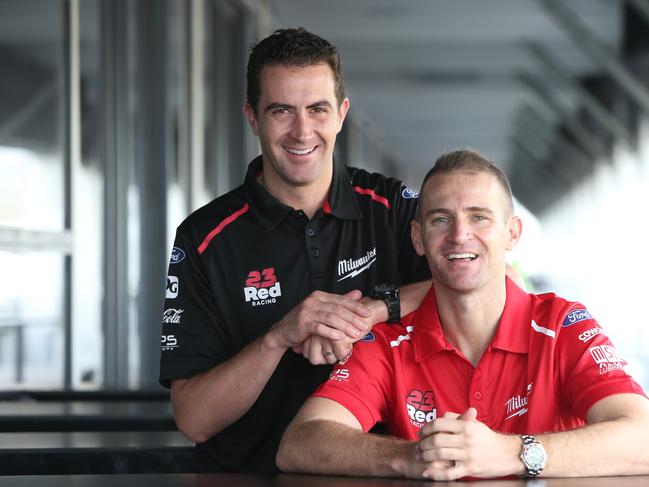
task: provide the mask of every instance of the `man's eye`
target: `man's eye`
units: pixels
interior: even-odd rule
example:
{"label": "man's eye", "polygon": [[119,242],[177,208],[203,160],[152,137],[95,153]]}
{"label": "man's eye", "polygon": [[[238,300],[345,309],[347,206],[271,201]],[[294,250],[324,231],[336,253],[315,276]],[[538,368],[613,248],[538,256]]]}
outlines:
{"label": "man's eye", "polygon": [[485,221],[486,219],[487,218],[482,215],[474,215],[473,219],[475,220],[473,221]]}
{"label": "man's eye", "polygon": [[327,111],[328,110],[324,107],[313,107],[312,110],[313,112],[318,113],[326,113]]}
{"label": "man's eye", "polygon": [[444,217],[436,217],[432,219],[432,223],[437,225],[438,224],[444,224],[448,222],[448,218]]}

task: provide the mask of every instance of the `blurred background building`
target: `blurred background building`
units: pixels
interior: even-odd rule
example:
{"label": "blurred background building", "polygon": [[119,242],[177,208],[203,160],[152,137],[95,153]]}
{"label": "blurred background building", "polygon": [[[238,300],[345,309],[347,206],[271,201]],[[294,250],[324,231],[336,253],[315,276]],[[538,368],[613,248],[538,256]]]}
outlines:
{"label": "blurred background building", "polygon": [[525,227],[523,241],[511,258],[537,293],[553,290],[567,298],[582,301],[607,330],[642,384],[649,387],[649,321],[642,311],[649,273],[649,231],[644,212],[649,206],[649,0],[56,0],[0,0],[0,389],[156,389],[166,269],[175,228],[191,211],[241,182],[248,163],[260,151],[242,116],[248,46],[280,26],[303,26],[333,41],[341,51],[351,110],[337,144],[337,156],[347,163],[398,176],[415,188],[440,152],[470,146],[496,161],[509,175]]}

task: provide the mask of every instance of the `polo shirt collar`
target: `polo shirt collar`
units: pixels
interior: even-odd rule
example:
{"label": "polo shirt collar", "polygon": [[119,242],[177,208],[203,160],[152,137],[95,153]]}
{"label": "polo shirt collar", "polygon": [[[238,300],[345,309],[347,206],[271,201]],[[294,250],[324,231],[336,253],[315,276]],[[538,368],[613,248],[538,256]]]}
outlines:
{"label": "polo shirt collar", "polygon": [[[262,156],[260,155],[249,164],[244,184],[252,210],[264,228],[269,231],[276,227],[294,209],[282,203],[268,192],[259,182],[257,177],[263,170]],[[362,213],[358,205],[347,170],[343,164],[334,159],[332,183],[322,208],[323,214],[330,214],[341,219],[362,219]]]}
{"label": "polo shirt collar", "polygon": [[[527,353],[528,347],[529,328],[531,320],[531,306],[529,296],[506,276],[506,303],[495,336],[489,347],[517,353]],[[416,361],[418,362],[443,350],[453,350],[453,346],[446,340],[440,323],[435,294],[433,284],[413,317],[413,326],[412,339]]]}
{"label": "polo shirt collar", "polygon": [[515,284],[512,280],[506,277],[506,303],[499,324],[498,329],[494,338],[491,343],[491,347],[516,353],[527,353],[529,348],[529,330],[531,325],[532,315],[532,311],[530,295]]}
{"label": "polo shirt collar", "polygon": [[266,231],[269,231],[276,227],[293,209],[282,203],[269,193],[258,181],[257,177],[263,170],[262,156],[260,155],[249,164],[244,183],[244,185],[252,211]]}
{"label": "polo shirt collar", "polygon": [[363,215],[360,209],[349,175],[345,166],[335,158],[334,159],[332,185],[323,205],[323,213],[328,213],[338,218],[348,220],[361,219]]}

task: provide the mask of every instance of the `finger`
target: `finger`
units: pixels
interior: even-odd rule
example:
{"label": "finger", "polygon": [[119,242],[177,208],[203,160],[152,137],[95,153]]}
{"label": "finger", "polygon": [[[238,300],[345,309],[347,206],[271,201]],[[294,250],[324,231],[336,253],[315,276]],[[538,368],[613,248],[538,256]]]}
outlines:
{"label": "finger", "polygon": [[321,365],[327,363],[327,362],[322,354],[322,349],[321,338],[317,336],[309,336],[304,342],[304,347],[303,356],[313,365]]}
{"label": "finger", "polygon": [[336,363],[337,359],[336,355],[332,350],[333,346],[331,341],[317,336],[311,336],[311,345],[310,356],[312,356],[315,361],[318,355],[323,362],[323,363],[327,363],[332,364]]}
{"label": "finger", "polygon": [[[427,436],[430,435],[433,427],[432,426],[429,421],[419,432],[419,436],[422,438]],[[458,413],[447,411],[442,417],[442,418],[447,419],[451,419],[451,420],[460,418],[461,415]]]}
{"label": "finger", "polygon": [[337,341],[331,342],[332,351],[335,356],[337,360],[343,360],[348,357],[352,350],[352,345],[344,340],[340,340],[342,341]]}
{"label": "finger", "polygon": [[324,359],[327,363],[332,364],[337,363],[338,359],[334,352],[329,350],[328,351],[325,347],[322,352]]}
{"label": "finger", "polygon": [[420,431],[420,437],[425,437],[437,433],[459,433],[463,431],[464,426],[458,415],[458,418],[446,417],[438,418],[424,425]]}
{"label": "finger", "polygon": [[477,409],[473,407],[469,407],[463,414],[459,416],[459,420],[460,419],[467,421],[476,421],[477,419]]}
{"label": "finger", "polygon": [[428,449],[422,447],[420,456],[421,460],[425,462],[444,461],[448,462],[449,461],[455,462],[460,461],[465,461],[467,455],[465,450],[461,448],[447,447]]}
{"label": "finger", "polygon": [[463,463],[456,463],[454,466],[437,468],[438,467],[429,466],[422,474],[423,477],[431,480],[440,481],[450,481],[459,479],[468,475],[468,472]]}
{"label": "finger", "polygon": [[360,301],[363,297],[363,293],[359,290],[352,290],[342,295],[344,299],[345,298],[350,299],[354,301]]}
{"label": "finger", "polygon": [[[342,315],[337,312],[325,311],[320,311],[313,315],[311,323],[307,324],[307,332],[320,335],[320,328],[324,327],[341,332],[342,334],[340,339],[346,338],[353,341],[360,339],[365,333],[355,324],[353,315],[343,313]],[[321,335],[325,338],[330,338],[332,337]],[[331,338],[335,340],[337,338]]]}
{"label": "finger", "polygon": [[432,461],[438,459],[447,459],[454,460],[458,458],[446,458],[437,453],[439,450],[452,448],[453,449],[459,449],[463,448],[464,444],[463,436],[458,434],[437,433],[424,438],[418,442],[419,451],[424,452],[432,452],[424,459],[427,461]]}
{"label": "finger", "polygon": [[363,317],[368,318],[371,316],[371,309],[361,301],[362,297],[363,297],[361,291],[357,290],[354,290],[340,296],[334,295],[340,303],[346,307],[351,311]]}

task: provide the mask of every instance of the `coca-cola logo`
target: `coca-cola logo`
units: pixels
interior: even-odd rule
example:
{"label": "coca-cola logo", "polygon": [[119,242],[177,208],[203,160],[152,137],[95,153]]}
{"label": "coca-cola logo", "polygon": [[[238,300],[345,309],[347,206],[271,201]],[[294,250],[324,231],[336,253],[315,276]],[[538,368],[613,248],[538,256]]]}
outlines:
{"label": "coca-cola logo", "polygon": [[181,320],[181,316],[184,310],[182,309],[177,309],[169,308],[164,311],[163,318],[163,324],[180,324]]}

